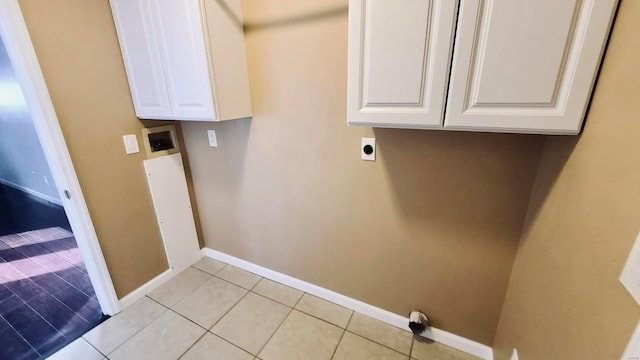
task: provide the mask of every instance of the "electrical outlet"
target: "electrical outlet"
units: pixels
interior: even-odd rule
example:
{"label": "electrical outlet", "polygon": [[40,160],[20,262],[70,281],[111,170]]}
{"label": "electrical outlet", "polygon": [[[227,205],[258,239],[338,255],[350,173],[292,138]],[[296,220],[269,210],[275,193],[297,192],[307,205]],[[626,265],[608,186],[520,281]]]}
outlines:
{"label": "electrical outlet", "polygon": [[619,280],[625,287],[638,304],[640,304],[640,234],[639,234],[632,248],[622,272]]}
{"label": "electrical outlet", "polygon": [[209,146],[212,147],[217,147],[218,145],[217,139],[216,132],[215,130],[207,130]]}
{"label": "electrical outlet", "polygon": [[128,135],[124,135],[123,138],[124,143],[126,152],[128,154],[132,154],[140,152],[138,143],[137,138],[135,134],[130,134]]}
{"label": "electrical outlet", "polygon": [[376,153],[376,139],[374,138],[362,138],[361,145],[361,158],[362,160],[371,161],[375,161]]}
{"label": "electrical outlet", "polygon": [[622,357],[621,360],[640,360],[640,322],[636,328],[632,336]]}

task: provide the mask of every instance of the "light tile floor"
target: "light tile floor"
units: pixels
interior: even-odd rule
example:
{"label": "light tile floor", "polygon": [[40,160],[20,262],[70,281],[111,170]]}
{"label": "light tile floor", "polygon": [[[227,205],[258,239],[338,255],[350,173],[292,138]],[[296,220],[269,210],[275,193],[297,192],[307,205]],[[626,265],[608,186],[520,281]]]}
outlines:
{"label": "light tile floor", "polygon": [[212,259],[204,258],[147,296],[92,330],[51,357],[55,360],[86,359],[160,359],[281,360],[471,360],[477,358],[437,343],[426,343],[415,341],[410,333],[300,291]]}

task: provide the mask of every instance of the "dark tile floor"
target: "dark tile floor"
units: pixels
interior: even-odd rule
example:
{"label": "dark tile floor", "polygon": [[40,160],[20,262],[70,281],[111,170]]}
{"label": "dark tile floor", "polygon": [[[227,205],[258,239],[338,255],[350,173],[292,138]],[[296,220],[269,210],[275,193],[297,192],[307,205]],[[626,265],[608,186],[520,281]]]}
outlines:
{"label": "dark tile floor", "polygon": [[45,357],[81,335],[104,320],[101,310],[90,282],[77,245],[71,233],[59,227],[54,227],[0,237],[0,359],[36,359]]}

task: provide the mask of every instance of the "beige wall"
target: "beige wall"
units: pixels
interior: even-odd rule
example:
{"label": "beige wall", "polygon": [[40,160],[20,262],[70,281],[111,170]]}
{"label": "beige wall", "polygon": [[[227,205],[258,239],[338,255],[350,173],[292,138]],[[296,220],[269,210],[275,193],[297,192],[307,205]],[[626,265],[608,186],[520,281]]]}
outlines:
{"label": "beige wall", "polygon": [[627,0],[622,3],[583,135],[578,139],[552,136],[546,143],[532,200],[527,224],[515,263],[495,344],[497,359],[508,359],[512,348],[517,348],[521,359],[619,359],[640,317],[640,308],[617,280],[640,227],[640,113],[637,108],[640,94],[640,1]]}
{"label": "beige wall", "polygon": [[144,151],[135,155],[125,155],[121,135],[137,134],[139,139],[142,126],[135,116],[109,6],[107,0],[88,1],[84,0],[21,0],[20,4],[77,173],[118,295],[123,296],[168,268],[143,169]]}
{"label": "beige wall", "polygon": [[[492,344],[544,138],[536,136],[358,128],[346,126],[346,101],[347,33],[346,0],[293,2],[282,0],[245,0],[244,5],[254,119],[235,120],[221,124],[183,123],[183,128],[205,240],[207,246],[330,289],[405,316],[415,307],[429,313],[436,327],[488,344]],[[369,163],[359,160],[360,137],[375,136],[378,140],[378,161]],[[205,129],[218,129],[219,148],[208,148]]]}

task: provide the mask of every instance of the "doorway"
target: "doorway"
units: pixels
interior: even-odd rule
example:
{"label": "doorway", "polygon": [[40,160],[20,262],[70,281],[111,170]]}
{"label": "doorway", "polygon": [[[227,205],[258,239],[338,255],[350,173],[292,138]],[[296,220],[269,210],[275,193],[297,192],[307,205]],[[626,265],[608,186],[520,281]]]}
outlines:
{"label": "doorway", "polygon": [[[0,357],[28,358],[45,356],[75,336],[81,335],[81,326],[75,329],[64,327],[75,322],[84,325],[100,320],[103,314],[112,315],[120,311],[120,306],[80,187],[19,6],[17,0],[0,1],[0,39],[3,45],[0,54],[12,68],[13,74],[0,73],[0,112],[11,112],[13,117],[20,106],[24,107],[31,123],[29,143],[40,142],[42,160],[33,154],[27,155],[28,170],[13,168],[13,173],[0,170],[0,202],[4,201],[4,205],[0,205],[0,267],[0,337],[3,343],[0,349]],[[23,340],[22,345],[7,342],[9,335]],[[16,155],[3,153],[0,157],[0,162],[7,164],[7,157]],[[33,343],[26,338],[35,339],[40,334],[45,343]],[[19,333],[16,329],[25,323],[28,328],[25,334]],[[1,312],[11,305],[14,307],[11,314]],[[43,301],[51,294],[55,302]],[[26,352],[9,353],[10,348]],[[36,295],[27,294],[27,290],[35,291]],[[55,329],[53,333],[44,333],[51,328]],[[9,153],[20,145],[10,147]],[[39,166],[38,160],[46,165]]]}
{"label": "doorway", "polygon": [[67,217],[32,120],[26,101],[3,42],[0,37],[0,329],[3,345],[0,349],[0,359],[33,359],[46,356],[78,337],[101,322],[104,317]]}

